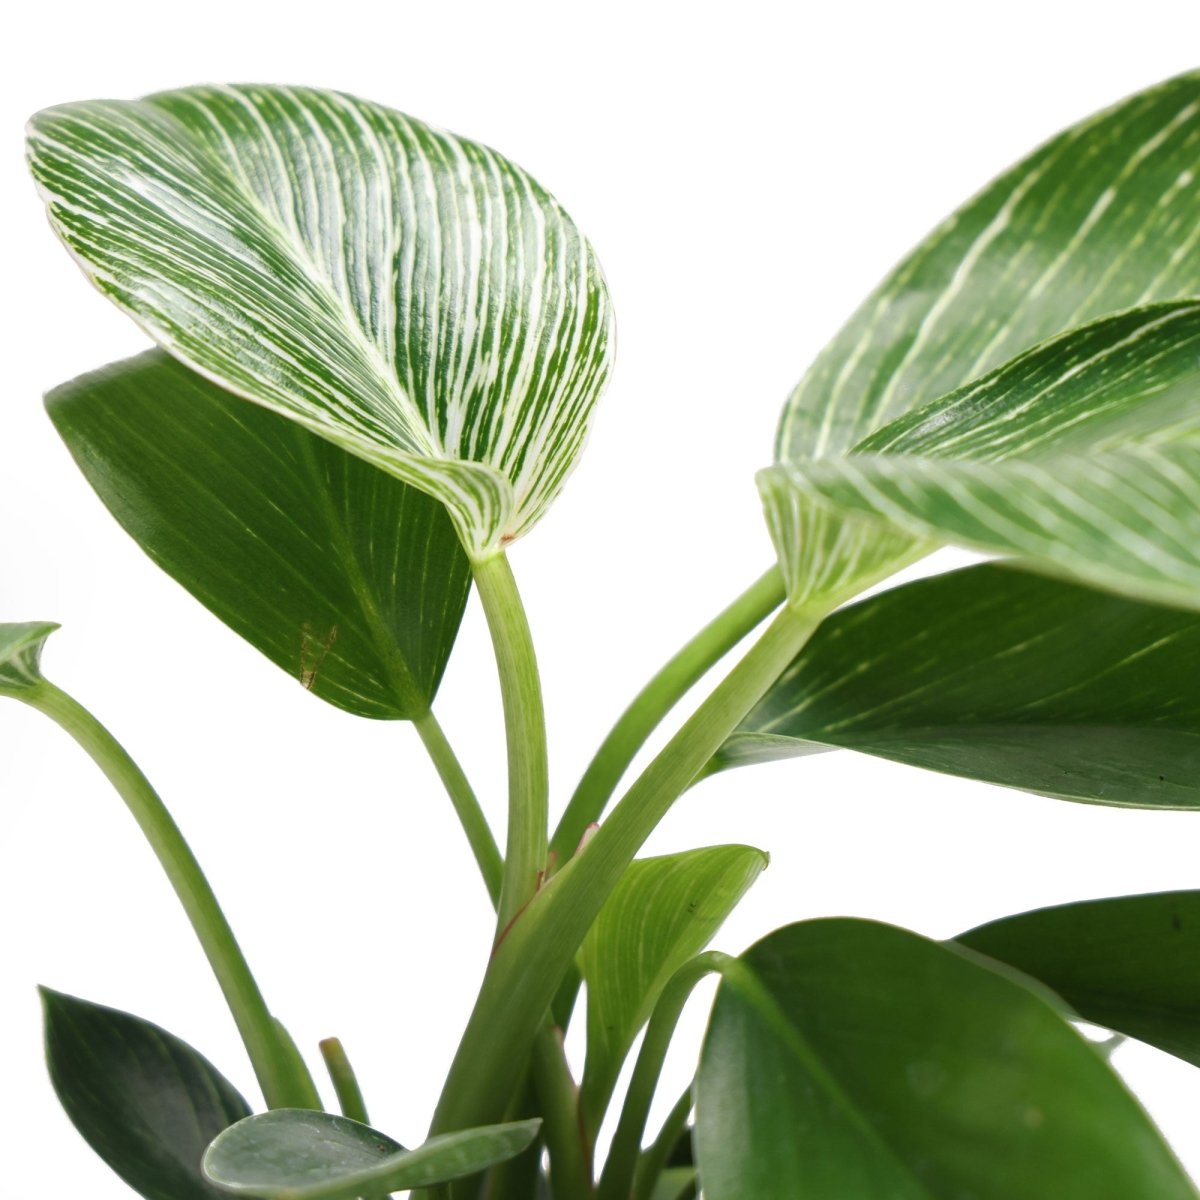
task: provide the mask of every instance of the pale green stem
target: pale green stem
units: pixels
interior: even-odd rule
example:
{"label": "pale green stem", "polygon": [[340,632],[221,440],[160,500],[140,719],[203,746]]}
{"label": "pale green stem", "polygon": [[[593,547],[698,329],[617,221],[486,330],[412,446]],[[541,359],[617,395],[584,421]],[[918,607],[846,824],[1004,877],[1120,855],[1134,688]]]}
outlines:
{"label": "pale green stem", "polygon": [[340,1039],[335,1037],[322,1040],[318,1045],[335,1092],[342,1115],[363,1124],[369,1124],[368,1114],[363,1095],[355,1073]]}
{"label": "pale green stem", "polygon": [[543,1131],[550,1160],[551,1181],[554,1200],[589,1200],[592,1194],[592,1178],[589,1153],[579,1115],[578,1092],[565,1057],[561,1031],[548,1020],[536,1036],[533,1052],[533,1075],[543,1119]]}
{"label": "pale green stem", "polygon": [[640,1157],[637,1166],[632,1196],[634,1200],[650,1200],[659,1177],[667,1165],[671,1155],[686,1127],[688,1117],[693,1106],[692,1089],[690,1085],[678,1099],[665,1120],[656,1138]]}
{"label": "pale green stem", "polygon": [[681,1013],[696,984],[708,974],[722,969],[730,957],[718,952],[711,952],[694,957],[677,971],[664,988],[655,1006],[636,1062],[612,1144],[597,1190],[597,1200],[629,1200],[639,1156],[642,1136],[664,1060]]}
{"label": "pale green stem", "polygon": [[561,865],[574,853],[588,825],[599,820],[605,806],[631,761],[664,717],[707,671],[785,601],[782,576],[774,565],[765,574],[681,648],[645,686],[625,710],[599,748],[575,790],[559,822],[549,847]]}
{"label": "pale green stem", "polygon": [[540,681],[528,621],[506,556],[499,554],[471,566],[494,646],[501,689],[507,740],[509,796],[507,841],[498,909],[498,936],[502,936],[515,917],[532,898],[544,874],[547,855],[548,799],[548,772],[544,715]]}
{"label": "pale green stem", "polygon": [[738,724],[803,647],[825,614],[785,607],[742,660],[699,707],[630,788],[585,847],[533,899],[496,948],[443,1090],[431,1127],[436,1134],[500,1120],[548,1008],[595,916],[646,838]]}
{"label": "pale green stem", "polygon": [[459,761],[431,710],[412,720],[436,769],[454,808],[474,856],[494,908],[498,902],[502,883],[503,861],[483,811]]}
{"label": "pale green stem", "polygon": [[232,931],[198,863],[160,798],[125,750],[90,712],[50,682],[41,679],[36,685],[10,693],[53,719],[85,749],[117,790],[157,856],[186,913],[208,959],[234,1019],[269,1107],[321,1108],[311,1076],[277,1029]]}

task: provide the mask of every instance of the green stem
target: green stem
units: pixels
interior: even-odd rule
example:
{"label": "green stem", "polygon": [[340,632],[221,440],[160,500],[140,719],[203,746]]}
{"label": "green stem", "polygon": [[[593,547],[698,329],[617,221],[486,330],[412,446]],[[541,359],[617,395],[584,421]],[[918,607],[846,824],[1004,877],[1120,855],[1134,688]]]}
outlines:
{"label": "green stem", "polygon": [[269,1108],[278,1107],[321,1108],[311,1076],[283,1041],[226,919],[198,863],[160,798],[125,750],[90,712],[50,682],[41,679],[36,685],[12,694],[53,719],[83,747],[113,784],[149,842],[183,906],[213,970],[244,1043]]}
{"label": "green stem", "polygon": [[494,646],[502,695],[507,741],[509,797],[507,842],[498,910],[498,935],[502,935],[519,912],[531,900],[543,876],[547,859],[548,777],[545,725],[540,681],[527,618],[506,556],[499,554],[471,566]]}
{"label": "green stem", "polygon": [[633,1200],[650,1200],[659,1177],[670,1161],[670,1157],[686,1128],[688,1116],[693,1106],[692,1089],[690,1085],[678,1099],[665,1120],[655,1140],[640,1156],[637,1166],[632,1194]]}
{"label": "green stem", "polygon": [[652,1015],[636,1062],[612,1144],[598,1187],[597,1200],[628,1200],[638,1164],[641,1142],[649,1110],[668,1049],[682,1010],[696,984],[709,973],[722,970],[730,957],[718,952],[710,952],[691,959],[678,970],[663,989]]}
{"label": "green stem", "polygon": [[499,1120],[548,1008],[595,916],[643,842],[728,736],[801,649],[825,614],[785,607],[742,660],[699,707],[630,788],[585,847],[533,899],[497,947],[442,1092],[432,1126],[436,1134]]}
{"label": "green stem", "polygon": [[483,811],[459,761],[431,710],[412,720],[448,794],[470,846],[494,908],[499,900],[503,871],[503,861]]}
{"label": "green stem", "polygon": [[784,602],[785,591],[778,567],[774,566],[681,648],[646,685],[624,711],[595,754],[564,811],[549,847],[561,864],[574,853],[588,825],[599,820],[605,806],[634,757],[664,717],[707,671]]}
{"label": "green stem", "polygon": [[369,1124],[368,1114],[363,1095],[355,1073],[342,1044],[337,1037],[323,1039],[318,1045],[334,1089],[342,1115],[363,1124]]}
{"label": "green stem", "polygon": [[533,1052],[533,1072],[539,1104],[543,1117],[543,1134],[549,1154],[552,1190],[555,1200],[589,1200],[592,1194],[592,1179],[589,1153],[579,1115],[578,1093],[564,1054],[561,1030],[547,1020],[537,1035]]}

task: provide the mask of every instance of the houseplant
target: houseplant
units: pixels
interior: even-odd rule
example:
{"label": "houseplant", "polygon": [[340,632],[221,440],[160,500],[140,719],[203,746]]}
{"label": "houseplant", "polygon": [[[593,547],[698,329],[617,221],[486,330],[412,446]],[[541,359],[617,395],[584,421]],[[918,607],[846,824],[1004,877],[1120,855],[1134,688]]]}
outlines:
{"label": "houseplant", "polygon": [[[594,256],[563,211],[519,170],[491,152],[360,101],[297,89],[191,89],[138,102],[66,106],[35,118],[30,159],[57,228],[94,280],[165,348],[52,392],[50,413],[96,490],[155,560],[316,695],[364,716],[414,720],[439,766],[498,905],[497,944],[426,1148],[409,1155],[388,1138],[305,1110],[318,1102],[306,1070],[265,1006],[196,868],[143,777],[89,715],[37,672],[46,625],[7,626],[4,690],[58,719],[98,757],[156,842],[223,984],[272,1111],[222,1132],[246,1107],[199,1058],[133,1019],[48,996],[52,1070],[65,1104],[96,1145],[143,1194],[368,1195],[491,1169],[491,1195],[531,1195],[544,1142],[554,1195],[591,1195],[593,1138],[637,1029],[650,1018],[599,1195],[688,1194],[699,1170],[706,1195],[1192,1195],[1192,1188],[1101,1058],[1069,1028],[1068,1011],[1189,1056],[1188,894],[1095,904],[1016,919],[942,946],[872,922],[812,921],[778,931],[738,960],[699,952],[765,861],[759,851],[729,846],[629,864],[645,837],[685,787],[712,770],[839,745],[1066,798],[1161,807],[1189,806],[1196,581],[1194,212],[1195,76],[1143,93],[1052,141],[969,203],[897,269],[811,369],[783,411],[776,462],[759,479],[780,562],[671,662],[616,726],[549,839],[540,697],[529,637],[503,548],[537,522],[575,459],[611,358],[611,311]],[[503,866],[429,708],[456,629],[472,574],[495,638],[509,736],[510,810]],[[646,1106],[679,1004],[709,971],[725,978],[697,1079],[696,1161],[663,1170],[690,1117],[690,1095],[640,1155]],[[155,1105],[208,1106],[176,1160],[118,1113],[130,1089],[97,1103],[96,1047],[141,1039],[169,1054],[173,1084],[154,1078]],[[701,671],[775,611],[767,631],[590,835],[633,752]],[[1017,560],[912,585],[834,613],[859,593],[945,542]],[[581,973],[588,983],[589,1056],[577,1097],[554,1031],[567,1020]],[[365,1115],[336,1045],[326,1050],[345,1112]]]}

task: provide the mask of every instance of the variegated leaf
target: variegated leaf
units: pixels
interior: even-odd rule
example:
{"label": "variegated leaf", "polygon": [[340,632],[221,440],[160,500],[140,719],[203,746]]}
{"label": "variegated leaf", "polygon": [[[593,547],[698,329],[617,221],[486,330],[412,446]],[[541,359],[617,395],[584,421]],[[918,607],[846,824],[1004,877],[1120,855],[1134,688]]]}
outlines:
{"label": "variegated leaf", "polygon": [[1200,607],[1200,303],[1149,306],[1113,316],[1055,338],[977,381],[882,428],[846,456],[782,463],[765,472],[764,489],[769,496],[790,490],[805,503],[824,505],[853,520],[852,529],[874,520],[884,539],[905,536],[930,542],[948,542],[1019,559],[1032,568],[1140,599],[1192,608]]}
{"label": "variegated leaf", "polygon": [[337,93],[286,87],[240,86],[187,88],[131,102],[97,101],[46,109],[30,123],[29,157],[54,227],[94,282],[177,358],[242,397],[273,409],[446,503],[468,553],[481,559],[529,529],[552,502],[576,460],[611,362],[612,312],[595,254],[562,208],[521,169],[491,150],[383,107]]}
{"label": "variegated leaf", "polygon": [[[840,473],[846,458],[869,448],[898,454],[899,448],[877,442],[880,430],[1050,338],[1119,311],[1200,294],[1200,74],[1193,71],[1130,98],[1062,133],[999,178],[939,227],[898,266],[819,356],[784,408],[777,439],[777,460],[786,470],[765,472],[760,487],[793,603],[830,607],[903,565],[940,540],[953,540],[934,520],[870,526],[849,519],[880,516],[866,504],[843,508],[813,480]],[[1042,436],[1022,415],[1037,383],[1016,372],[1006,378],[1007,392],[991,394],[992,447],[976,428],[959,448],[973,457],[1021,454],[1021,441]],[[1048,418],[1064,432],[1078,416],[1087,424],[1088,397],[1079,389],[1073,411]],[[971,400],[955,408],[940,408],[937,422],[962,421]],[[1133,425],[1142,438],[1151,432],[1148,412]],[[1112,427],[1107,448],[1120,447],[1126,434]],[[943,441],[942,456],[959,457],[951,436]]]}
{"label": "variegated leaf", "polygon": [[1050,337],[1104,315],[1148,303],[1197,295],[1200,285],[1200,72],[1188,73],[1130,97],[1066,130],[1004,173],[934,230],[886,279],[821,354],[790,397],[779,426],[777,459],[791,461],[846,453],[875,430],[914,407],[949,392]]}

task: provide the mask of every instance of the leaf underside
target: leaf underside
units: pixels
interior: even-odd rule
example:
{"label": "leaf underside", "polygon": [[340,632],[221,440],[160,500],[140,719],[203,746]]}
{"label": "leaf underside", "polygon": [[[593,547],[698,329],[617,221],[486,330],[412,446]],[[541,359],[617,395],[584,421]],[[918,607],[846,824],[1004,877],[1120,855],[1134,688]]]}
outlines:
{"label": "leaf underside", "polygon": [[441,504],[273,411],[243,402],[159,351],[152,351],[66,383],[47,395],[48,412],[80,468],[114,516],[156,563],[243,637],[313,693],[347,711],[374,718],[411,718],[429,710],[461,621],[470,584],[470,566]]}
{"label": "leaf underside", "polygon": [[961,954],[899,929],[864,921],[840,919],[808,922],[778,930],[747,952],[721,985],[706,1041],[697,1086],[696,1153],[704,1194],[712,1200],[795,1200],[875,1200],[997,1200],[1053,1196],[1057,1200],[1194,1200],[1196,1192],[1138,1104],[1091,1046],[1039,994]]}
{"label": "leaf underside", "polygon": [[274,86],[211,86],[160,93],[138,101],[95,101],[47,109],[30,122],[28,157],[55,229],[96,285],[176,357],[237,395],[271,408],[445,502],[468,552],[482,558],[528,529],[554,500],[582,447],[592,409],[605,381],[612,351],[612,313],[593,251],[560,206],[525,172],[492,150],[374,104],[334,92]]}
{"label": "leaf underside", "polygon": [[1069,799],[1138,807],[1200,808],[1200,618],[1191,613],[1148,605],[1001,566],[981,565],[904,585],[834,614],[729,739],[714,761],[717,768],[790,757],[839,746],[924,768]]}

